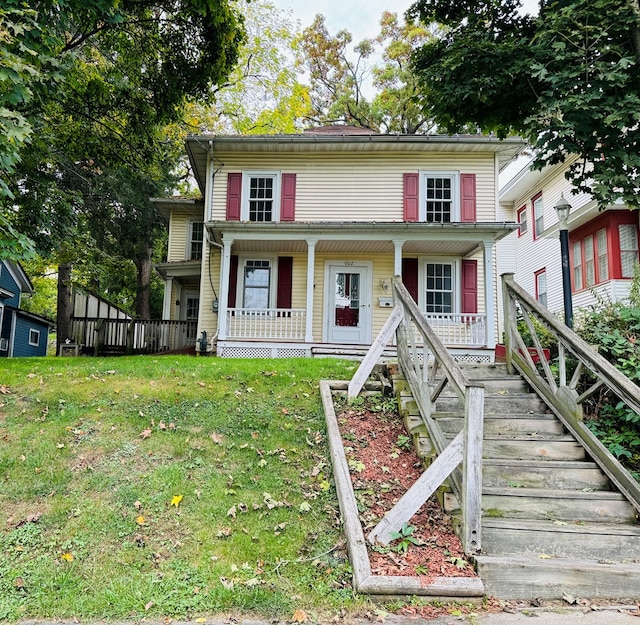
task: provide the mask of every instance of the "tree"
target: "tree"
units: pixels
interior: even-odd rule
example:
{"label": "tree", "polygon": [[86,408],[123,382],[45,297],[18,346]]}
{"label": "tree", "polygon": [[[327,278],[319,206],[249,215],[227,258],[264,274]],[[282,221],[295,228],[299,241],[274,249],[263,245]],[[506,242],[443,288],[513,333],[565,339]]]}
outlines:
{"label": "tree", "polygon": [[408,13],[428,23],[437,21],[443,28],[440,38],[425,45],[414,54],[414,68],[424,92],[425,107],[443,130],[454,133],[470,122],[486,132],[494,132],[503,137],[511,133],[519,133],[530,141],[536,152],[534,166],[538,168],[577,156],[566,176],[579,190],[590,193],[603,208],[621,198],[631,209],[640,207],[640,50],[640,13],[637,0],[541,0],[539,16],[520,15],[520,0],[417,0]]}
{"label": "tree", "polygon": [[317,15],[312,25],[304,30],[300,39],[298,62],[309,73],[312,110],[311,121],[316,124],[346,124],[364,127],[381,132],[411,134],[428,130],[432,124],[419,103],[421,97],[410,66],[412,52],[432,37],[428,30],[410,20],[400,24],[397,14],[385,11],[380,18],[380,33],[374,38],[364,40],[351,48],[352,34],[343,29],[334,37],[328,32],[323,15]]}
{"label": "tree", "polygon": [[[13,109],[37,128],[28,151],[20,152],[10,183],[15,199],[4,203],[5,211],[16,206],[17,212],[11,214],[11,225],[34,237],[42,251],[54,251],[59,265],[58,337],[64,340],[66,316],[61,313],[69,299],[70,266],[84,253],[80,240],[91,250],[99,243],[124,250],[131,241],[138,243],[134,260],[147,272],[155,231],[149,224],[156,217],[147,196],[142,202],[139,194],[149,190],[167,192],[176,150],[167,145],[161,129],[180,116],[182,106],[189,98],[208,98],[213,86],[224,81],[235,61],[243,35],[240,16],[229,2],[208,0],[144,0],[137,2],[110,0],[42,0],[31,3],[42,40],[64,68],[63,79],[55,90],[44,85],[30,102],[17,101]],[[104,228],[104,213],[110,214],[109,229]],[[137,190],[135,208],[127,205]]]}

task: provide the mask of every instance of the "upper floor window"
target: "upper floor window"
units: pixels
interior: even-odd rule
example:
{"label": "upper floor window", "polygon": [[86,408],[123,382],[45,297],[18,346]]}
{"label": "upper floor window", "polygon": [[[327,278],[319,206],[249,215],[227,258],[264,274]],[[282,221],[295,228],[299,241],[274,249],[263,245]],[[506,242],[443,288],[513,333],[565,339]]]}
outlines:
{"label": "upper floor window", "polygon": [[245,194],[246,202],[243,208],[243,219],[247,221],[258,222],[267,222],[276,221],[276,192],[275,192],[277,181],[275,174],[265,175],[246,175],[247,194]]}
{"label": "upper floor window", "polygon": [[528,231],[528,222],[527,209],[526,205],[517,211],[517,222],[519,226],[518,236],[522,236],[524,234]]}
{"label": "upper floor window", "polygon": [[457,207],[457,193],[456,184],[457,180],[455,174],[425,173],[423,179],[424,190],[423,194],[424,200],[424,220],[428,223],[448,223],[459,220]]}
{"label": "upper floor window", "polygon": [[204,233],[204,222],[191,222],[189,248],[189,259],[198,261],[202,260]]}
{"label": "upper floor window", "polygon": [[534,238],[539,237],[544,230],[544,224],[543,203],[542,194],[540,193],[532,199],[533,216],[534,228]]}
{"label": "upper floor window", "polygon": [[270,171],[249,171],[245,172],[230,172],[227,176],[226,220],[254,222],[266,222],[295,221],[296,185],[296,174]]}

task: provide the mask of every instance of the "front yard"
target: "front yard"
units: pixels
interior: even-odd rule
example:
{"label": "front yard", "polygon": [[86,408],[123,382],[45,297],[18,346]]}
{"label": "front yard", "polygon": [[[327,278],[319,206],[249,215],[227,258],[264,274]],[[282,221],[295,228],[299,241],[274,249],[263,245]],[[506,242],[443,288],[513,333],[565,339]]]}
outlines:
{"label": "front yard", "polygon": [[0,380],[0,621],[39,617],[118,618],[242,613],[293,619],[295,614],[329,615],[366,608],[366,600],[354,598],[328,458],[318,380],[351,378],[355,363],[337,360],[241,360],[183,357],[132,357],[114,359],[55,358],[6,361]]}

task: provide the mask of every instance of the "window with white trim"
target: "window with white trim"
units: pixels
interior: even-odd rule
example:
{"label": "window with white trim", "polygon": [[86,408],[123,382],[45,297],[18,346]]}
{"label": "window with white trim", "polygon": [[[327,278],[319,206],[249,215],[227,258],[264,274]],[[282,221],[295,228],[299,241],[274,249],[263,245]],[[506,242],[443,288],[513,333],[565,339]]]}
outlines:
{"label": "window with white trim", "polygon": [[190,223],[189,252],[189,260],[193,260],[197,261],[202,260],[204,233],[204,222],[194,221]]}
{"label": "window with white trim", "polygon": [[533,216],[534,226],[534,239],[540,236],[544,230],[544,222],[543,203],[542,194],[539,194],[532,199]]}
{"label": "window with white trim", "polygon": [[421,172],[421,211],[420,220],[429,223],[448,223],[460,221],[459,182],[459,175],[454,172]]}
{"label": "window with white trim", "polygon": [[517,222],[519,226],[518,236],[522,236],[524,234],[528,231],[528,222],[527,209],[526,205],[518,210],[517,215]]}
{"label": "window with white trim", "polygon": [[582,252],[581,241],[573,243],[573,285],[575,291],[583,288],[583,277]]}
{"label": "window with white trim", "polygon": [[455,306],[454,278],[455,274],[455,270],[454,263],[448,262],[425,262],[425,312],[434,314],[441,313],[449,314],[454,312]]}
{"label": "window with white trim", "polygon": [[242,209],[241,220],[255,222],[272,222],[279,221],[280,196],[279,187],[280,183],[278,174],[271,172],[245,172],[243,176]]}
{"label": "window with white trim", "polygon": [[535,272],[535,288],[536,298],[539,303],[543,306],[547,307],[547,283],[546,268],[545,268]]}
{"label": "window with white trim", "polygon": [[597,231],[596,236],[597,257],[598,275],[598,281],[601,282],[609,280],[609,266],[608,255],[607,232],[604,228]]}
{"label": "window with white trim", "polygon": [[243,262],[242,281],[242,296],[243,308],[254,309],[265,309],[270,307],[272,284],[272,264],[270,260],[258,259],[248,259]]}
{"label": "window with white trim", "polygon": [[621,267],[621,278],[633,278],[636,265],[639,261],[638,228],[634,225],[630,224],[619,224],[620,253]]}
{"label": "window with white trim", "polygon": [[40,343],[40,331],[35,329],[30,329],[29,332],[29,345],[37,347]]}

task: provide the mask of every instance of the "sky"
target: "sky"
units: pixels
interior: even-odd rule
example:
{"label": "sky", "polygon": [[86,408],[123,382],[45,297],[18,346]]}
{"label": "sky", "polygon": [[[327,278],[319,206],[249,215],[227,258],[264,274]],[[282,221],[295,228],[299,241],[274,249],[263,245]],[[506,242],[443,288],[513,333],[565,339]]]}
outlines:
{"label": "sky", "polygon": [[[326,24],[330,34],[334,35],[343,28],[349,31],[353,36],[353,42],[357,43],[366,37],[374,37],[378,32],[380,15],[386,10],[402,15],[413,4],[413,0],[288,0],[272,0],[276,6],[284,9],[291,8],[293,20],[299,20],[302,28],[309,26],[317,13],[325,16]],[[524,0],[523,5],[529,11],[536,10],[538,5],[537,0]]]}

